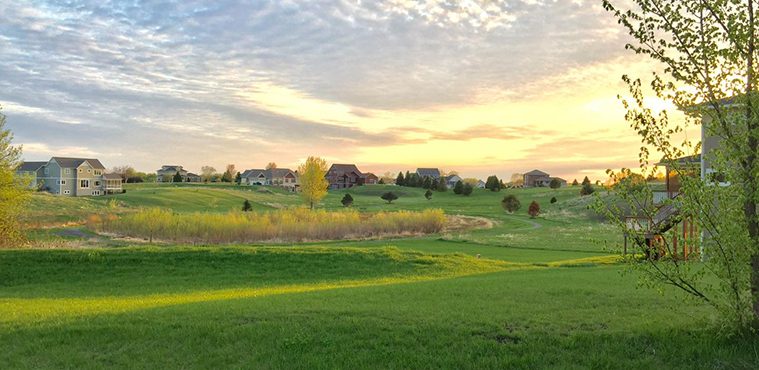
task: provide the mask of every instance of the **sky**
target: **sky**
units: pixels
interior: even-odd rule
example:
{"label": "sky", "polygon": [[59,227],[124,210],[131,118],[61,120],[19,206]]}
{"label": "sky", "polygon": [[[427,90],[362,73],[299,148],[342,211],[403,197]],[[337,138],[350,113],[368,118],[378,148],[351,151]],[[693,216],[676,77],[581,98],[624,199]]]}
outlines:
{"label": "sky", "polygon": [[97,157],[108,167],[128,165],[149,173],[166,164],[179,164],[193,172],[208,164],[220,170],[231,163],[239,169],[261,168],[270,162],[293,169],[309,155],[324,157],[329,163],[355,163],[365,172],[385,173],[432,166],[480,179],[492,174],[508,179],[512,174],[538,169],[571,181],[575,178],[605,179],[605,168],[635,167],[641,143],[627,123],[617,95],[625,92],[621,75],[648,76],[656,66],[624,49],[627,36],[612,16],[603,10],[599,1],[569,0],[442,1],[436,0],[232,1],[0,1],[0,104],[26,160],[46,160],[53,156]]}

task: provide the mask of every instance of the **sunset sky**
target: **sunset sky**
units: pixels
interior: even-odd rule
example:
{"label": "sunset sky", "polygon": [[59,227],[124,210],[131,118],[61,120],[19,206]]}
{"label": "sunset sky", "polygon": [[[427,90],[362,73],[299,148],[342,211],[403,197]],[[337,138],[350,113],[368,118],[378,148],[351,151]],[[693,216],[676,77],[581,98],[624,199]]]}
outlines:
{"label": "sunset sky", "polygon": [[112,2],[94,1],[39,1],[0,1],[0,104],[26,160],[47,160],[51,155],[97,157],[108,167],[129,164],[142,171],[154,171],[164,164],[181,164],[193,172],[208,164],[220,170],[229,162],[241,169],[260,168],[272,160],[282,167],[294,167],[308,155],[319,155],[331,163],[355,163],[363,170],[384,173],[430,166],[459,171],[464,177],[508,176],[537,168],[569,180],[587,175],[602,180],[604,169],[636,165],[640,142],[626,122],[616,95],[625,92],[620,75],[648,76],[655,65],[624,50],[626,36],[613,17],[602,9],[598,0],[550,0],[462,1],[446,6],[444,1],[280,1],[144,1]]}

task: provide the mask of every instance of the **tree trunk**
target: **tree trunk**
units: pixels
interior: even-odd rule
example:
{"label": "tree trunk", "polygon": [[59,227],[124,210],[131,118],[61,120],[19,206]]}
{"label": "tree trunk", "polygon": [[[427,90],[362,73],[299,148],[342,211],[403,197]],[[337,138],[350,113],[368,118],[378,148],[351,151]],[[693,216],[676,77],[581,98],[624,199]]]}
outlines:
{"label": "tree trunk", "polygon": [[755,46],[755,34],[753,0],[748,0],[749,24],[749,37],[747,45],[746,103],[746,121],[748,137],[748,151],[744,165],[744,187],[746,199],[744,205],[744,214],[747,220],[748,231],[752,245],[751,266],[751,290],[753,305],[753,318],[759,324],[759,221],[757,217],[757,209],[756,194],[759,180],[754,175],[754,170],[756,166],[756,157],[759,144],[757,137],[759,129],[753,109],[753,101],[755,97],[754,86],[754,73],[753,69]]}

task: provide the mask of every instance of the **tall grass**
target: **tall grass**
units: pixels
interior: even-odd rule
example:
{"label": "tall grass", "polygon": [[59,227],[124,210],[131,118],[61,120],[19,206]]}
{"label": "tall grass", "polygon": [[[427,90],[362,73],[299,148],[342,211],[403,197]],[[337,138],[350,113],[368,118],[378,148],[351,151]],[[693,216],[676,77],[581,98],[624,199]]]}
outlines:
{"label": "tall grass", "polygon": [[299,242],[313,240],[327,240],[350,239],[407,234],[434,233],[442,230],[445,223],[445,217],[442,210],[434,209],[417,212],[403,211],[362,214],[354,210],[330,212],[322,210],[288,209],[257,213],[232,212],[225,214],[197,213],[181,214],[162,209],[154,208],[119,217],[110,215],[89,217],[88,227],[95,231],[112,233],[124,236],[177,242],[202,243],[236,243],[269,241],[280,242]]}

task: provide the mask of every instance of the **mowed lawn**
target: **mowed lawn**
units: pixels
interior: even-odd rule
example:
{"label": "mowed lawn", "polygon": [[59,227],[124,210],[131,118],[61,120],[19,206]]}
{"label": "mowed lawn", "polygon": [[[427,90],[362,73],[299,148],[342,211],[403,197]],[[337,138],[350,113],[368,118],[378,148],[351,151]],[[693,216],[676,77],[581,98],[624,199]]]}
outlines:
{"label": "mowed lawn", "polygon": [[[669,288],[660,293],[637,285],[638,278],[616,262],[622,237],[586,209],[592,200],[578,195],[579,189],[512,189],[496,193],[479,189],[469,197],[436,192],[428,202],[423,196],[424,190],[385,186],[371,186],[330,193],[320,207],[336,210],[342,208],[339,201],[347,191],[360,211],[443,209],[447,214],[483,217],[493,222],[493,228],[451,231],[415,238],[324,242],[293,245],[177,246],[126,246],[102,238],[77,249],[0,250],[0,362],[3,368],[580,368],[755,368],[759,360],[759,340],[755,337],[724,338],[714,326],[714,310]],[[143,185],[129,186],[126,194],[90,199],[66,199],[35,194],[27,219],[31,225],[61,222],[55,228],[32,231],[36,238],[56,238],[57,232],[68,230],[92,213],[131,212],[142,207],[166,207],[178,212],[237,212],[247,198],[258,212],[302,203],[297,195],[275,190],[213,185]],[[500,199],[512,192],[523,202],[521,211],[507,215],[500,206]],[[534,220],[525,214],[531,200],[539,201],[543,214]],[[388,205],[378,195],[393,190],[401,197]],[[66,238],[92,238],[91,233],[83,232]]]}

